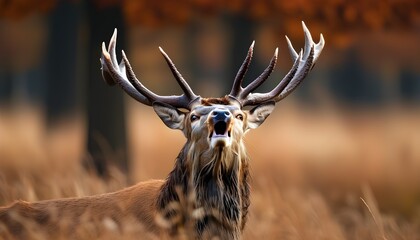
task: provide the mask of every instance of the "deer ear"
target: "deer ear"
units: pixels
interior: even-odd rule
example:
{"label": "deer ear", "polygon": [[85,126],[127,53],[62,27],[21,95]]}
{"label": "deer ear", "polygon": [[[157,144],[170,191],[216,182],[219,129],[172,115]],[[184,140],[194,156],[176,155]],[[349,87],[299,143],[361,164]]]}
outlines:
{"label": "deer ear", "polygon": [[247,119],[248,129],[254,129],[261,125],[274,109],[275,105],[275,102],[267,102],[269,103],[264,103],[257,106],[249,111],[248,117]]}
{"label": "deer ear", "polygon": [[154,110],[161,119],[165,124],[168,127],[172,129],[176,129],[183,130],[184,127],[183,122],[186,114],[173,107],[167,104],[155,102],[153,105]]}

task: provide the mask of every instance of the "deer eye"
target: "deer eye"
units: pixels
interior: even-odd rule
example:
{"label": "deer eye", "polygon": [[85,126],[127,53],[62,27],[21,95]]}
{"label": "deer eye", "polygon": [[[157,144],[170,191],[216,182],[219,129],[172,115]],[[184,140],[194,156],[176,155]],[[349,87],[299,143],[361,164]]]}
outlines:
{"label": "deer eye", "polygon": [[193,122],[199,119],[200,117],[197,115],[192,114],[190,117],[191,122]]}
{"label": "deer eye", "polygon": [[242,121],[243,121],[243,117],[244,118],[242,114],[237,114],[236,117],[238,119]]}

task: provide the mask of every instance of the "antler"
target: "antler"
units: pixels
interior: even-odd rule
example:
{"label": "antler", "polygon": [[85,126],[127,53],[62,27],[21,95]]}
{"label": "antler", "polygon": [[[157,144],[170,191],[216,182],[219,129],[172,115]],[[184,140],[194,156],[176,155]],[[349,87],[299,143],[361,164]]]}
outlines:
{"label": "antler", "polygon": [[244,88],[241,86],[243,79],[251,60],[253,52],[254,42],[251,45],[247,55],[235,78],[230,94],[228,96],[238,101],[242,106],[255,105],[270,101],[278,102],[290,94],[302,81],[313,67],[321,52],[324,46],[325,42],[322,34],[321,33],[319,43],[314,43],[310,32],[302,20],[303,29],[305,36],[305,43],[304,50],[301,50],[299,54],[295,51],[289,39],[286,37],[290,54],[294,62],[292,68],[272,91],[265,93],[251,93],[257,88],[264,82],[265,82],[272,72],[277,61],[278,48],[276,48],[274,55],[271,60],[269,65],[261,75]]}
{"label": "antler", "polygon": [[194,93],[177,69],[167,54],[159,46],[159,49],[164,57],[174,76],[184,93],[182,95],[162,96],[156,94],[147,88],[137,79],[127,58],[123,50],[122,53],[122,61],[118,64],[115,51],[117,34],[117,30],[116,28],[112,36],[107,51],[104,41],[102,45],[102,55],[100,60],[102,67],[101,69],[104,80],[110,85],[118,84],[125,92],[138,101],[149,106],[156,102],[165,103],[177,108],[181,108],[190,109],[192,103],[201,98]]}

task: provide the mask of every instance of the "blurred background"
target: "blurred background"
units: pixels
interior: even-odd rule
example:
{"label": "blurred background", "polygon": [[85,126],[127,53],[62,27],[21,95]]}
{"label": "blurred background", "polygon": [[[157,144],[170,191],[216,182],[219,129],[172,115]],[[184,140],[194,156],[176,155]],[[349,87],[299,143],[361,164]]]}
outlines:
{"label": "blurred background", "polygon": [[[290,201],[288,208],[297,209],[302,207],[296,199],[307,199],[306,191],[319,196],[338,220],[334,224],[348,232],[350,221],[358,222],[346,209],[366,209],[359,197],[374,196],[370,204],[378,207],[378,212],[388,216],[417,233],[420,225],[420,96],[420,3],[414,0],[385,1],[379,0],[276,1],[272,0],[251,1],[235,0],[229,2],[200,0],[195,1],[77,0],[0,0],[0,170],[3,187],[0,196],[0,204],[19,198],[34,200],[71,195],[85,195],[109,190],[107,180],[102,188],[88,188],[77,169],[83,166],[91,175],[115,178],[115,173],[110,173],[109,166],[116,167],[124,180],[119,186],[151,178],[165,178],[185,140],[182,133],[167,129],[151,108],[131,100],[119,87],[110,87],[102,80],[99,61],[102,41],[108,43],[114,28],[118,29],[117,52],[120,60],[120,50],[124,49],[138,77],[147,87],[160,94],[177,94],[181,93],[158,49],[159,45],[167,52],[196,93],[202,96],[222,96],[227,93],[252,41],[256,41],[253,61],[244,82],[250,82],[260,74],[268,64],[276,47],[279,47],[279,60],[273,75],[258,91],[262,92],[273,88],[292,66],[284,35],[289,36],[296,50],[303,47],[304,40],[301,20],[305,22],[317,43],[322,32],[326,45],[314,69],[300,87],[290,96],[277,105],[277,109],[263,126],[247,135],[246,142],[252,161],[252,184],[256,192],[253,202],[255,219],[262,223],[276,223],[284,208],[278,201]],[[51,183],[46,177],[56,180],[67,176],[74,191],[66,191],[59,181]],[[39,190],[57,183],[54,193]],[[271,188],[279,189],[278,196],[272,196]],[[21,186],[18,191],[9,186]],[[77,187],[70,182],[79,181]]]}

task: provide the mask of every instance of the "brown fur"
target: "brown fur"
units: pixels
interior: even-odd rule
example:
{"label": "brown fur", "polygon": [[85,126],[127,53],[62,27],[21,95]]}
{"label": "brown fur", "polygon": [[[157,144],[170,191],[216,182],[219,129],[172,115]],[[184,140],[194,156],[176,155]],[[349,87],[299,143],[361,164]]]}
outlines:
{"label": "brown fur", "polygon": [[216,104],[223,105],[227,105],[231,104],[231,100],[226,96],[225,97],[219,98],[204,98],[201,100],[201,104],[204,106],[210,106]]}
{"label": "brown fur", "polygon": [[6,207],[0,207],[0,225],[4,224],[10,233],[18,238],[25,239],[26,235],[24,224],[32,222],[45,228],[46,231],[53,236],[62,230],[60,221],[65,220],[69,221],[70,226],[65,226],[71,235],[71,229],[76,228],[82,219],[92,221],[100,221],[106,218],[110,218],[118,224],[125,218],[132,217],[137,220],[149,230],[156,233],[160,230],[156,225],[154,220],[156,213],[156,199],[163,182],[160,180],[145,181],[128,188],[112,193],[86,197],[49,200],[31,203],[19,200]]}

